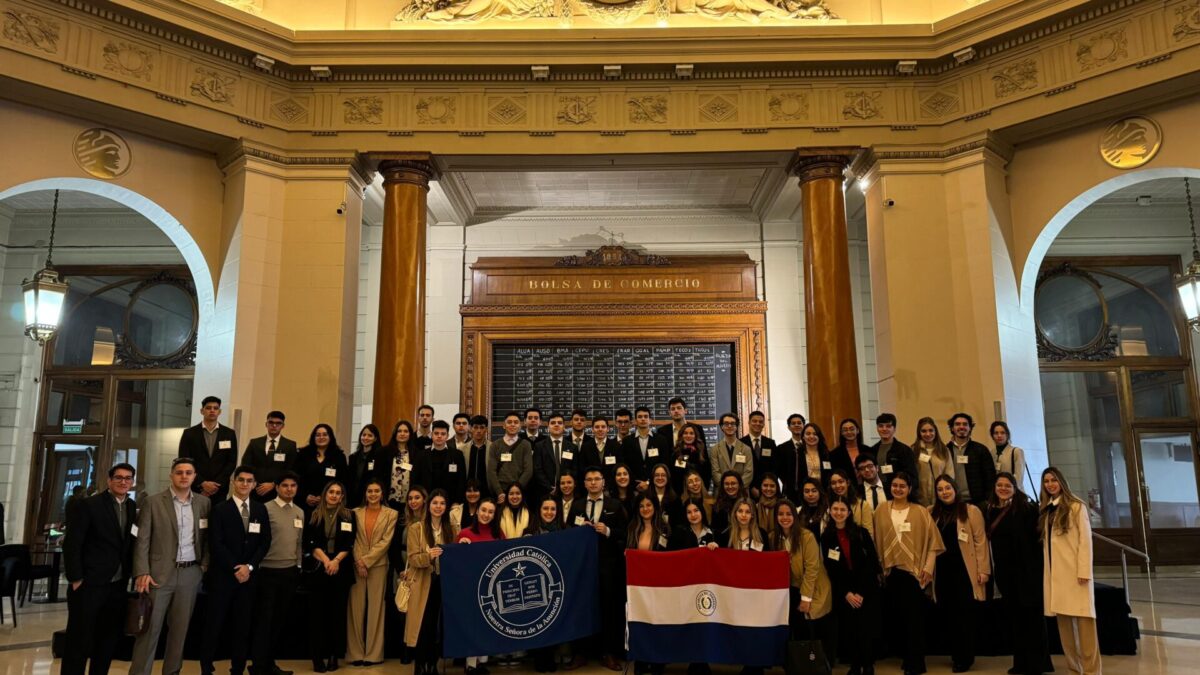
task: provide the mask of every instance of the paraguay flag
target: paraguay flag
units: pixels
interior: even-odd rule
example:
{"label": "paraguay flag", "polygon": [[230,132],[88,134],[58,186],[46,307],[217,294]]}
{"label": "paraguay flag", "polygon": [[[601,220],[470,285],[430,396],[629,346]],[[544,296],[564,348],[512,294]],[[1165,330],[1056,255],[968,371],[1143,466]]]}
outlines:
{"label": "paraguay flag", "polygon": [[788,638],[788,613],[790,572],[787,552],[736,551],[725,549],[709,550],[701,547],[675,552],[650,552],[631,550],[626,552],[628,596],[627,614],[629,659],[655,663],[708,662],[764,667],[783,664]]}

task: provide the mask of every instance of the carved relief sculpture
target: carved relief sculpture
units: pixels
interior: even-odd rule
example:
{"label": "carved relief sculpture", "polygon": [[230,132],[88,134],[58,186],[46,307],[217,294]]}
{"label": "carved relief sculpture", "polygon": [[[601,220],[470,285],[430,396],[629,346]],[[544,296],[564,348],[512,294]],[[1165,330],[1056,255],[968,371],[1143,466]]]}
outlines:
{"label": "carved relief sculpture", "polygon": [[281,100],[272,105],[271,110],[274,115],[280,120],[291,123],[298,121],[301,117],[306,115],[307,111],[305,107],[293,98],[289,97]]}
{"label": "carved relief sculpture", "polygon": [[453,123],[455,119],[456,103],[454,98],[447,96],[427,96],[419,99],[416,105],[416,112],[419,124],[429,125],[434,124],[444,124]]}
{"label": "carved relief sculpture", "polygon": [[129,170],[131,163],[131,151],[127,143],[119,134],[104,128],[91,128],[80,132],[74,140],[73,154],[80,167],[89,174],[95,177],[108,180],[119,177]]}
{"label": "carved relief sculpture", "polygon": [[772,121],[799,121],[807,118],[808,112],[808,100],[806,94],[797,92],[784,92],[773,95],[768,102],[768,110]]}
{"label": "carved relief sculpture", "polygon": [[1038,86],[1038,64],[1034,58],[1025,58],[1008,65],[992,74],[995,96],[999,99],[1005,98],[1017,93],[1034,89]]}
{"label": "carved relief sculpture", "polygon": [[1176,20],[1172,33],[1177,42],[1200,35],[1200,2],[1191,2],[1175,8]]}
{"label": "carved relief sculpture", "polygon": [[378,125],[383,123],[383,102],[380,96],[360,96],[349,98],[343,101],[344,113],[344,122],[348,124],[361,124]]}
{"label": "carved relief sculpture", "polygon": [[556,118],[559,123],[575,125],[581,125],[593,123],[596,117],[597,96],[565,96],[559,98],[559,106]]}
{"label": "carved relief sculpture", "polygon": [[715,122],[724,122],[736,119],[738,110],[736,104],[728,98],[722,95],[714,95],[703,101],[699,108],[701,115],[706,121]]}
{"label": "carved relief sculpture", "polygon": [[60,27],[58,23],[50,19],[26,12],[10,9],[4,12],[3,36],[7,40],[53,54],[57,52]]}
{"label": "carved relief sculpture", "polygon": [[826,0],[410,0],[395,17],[398,22],[426,21],[445,23],[460,23],[491,19],[520,20],[536,18],[558,18],[560,23],[568,24],[572,15],[584,15],[601,22],[614,25],[626,24],[646,14],[655,14],[660,21],[669,21],[670,15],[697,15],[716,20],[734,19],[756,24],[764,19],[779,20],[826,20],[837,17],[826,6]]}
{"label": "carved relief sculpture", "polygon": [[1087,37],[1078,47],[1076,51],[1077,61],[1084,72],[1116,61],[1127,56],[1127,40],[1124,26],[1118,28],[1101,32]]}
{"label": "carved relief sculpture", "polygon": [[627,101],[629,122],[635,124],[661,124],[667,122],[667,97],[662,95],[631,96]]}
{"label": "carved relief sculpture", "polygon": [[924,98],[921,102],[921,110],[925,117],[940,117],[946,114],[957,111],[959,106],[959,99],[951,92],[942,90],[938,90]]}
{"label": "carved relief sculpture", "polygon": [[526,117],[526,111],[523,96],[520,103],[511,97],[504,97],[490,106],[488,117],[490,122],[497,124],[506,125],[516,124],[525,121]]}
{"label": "carved relief sculpture", "polygon": [[190,90],[193,95],[200,96],[216,103],[231,104],[234,97],[236,78],[208,68],[199,67],[194,70],[196,74],[190,86]]}
{"label": "carved relief sculpture", "polygon": [[149,50],[139,45],[117,40],[110,40],[103,48],[104,70],[135,78],[150,81],[154,66],[153,53]]}
{"label": "carved relief sculpture", "polygon": [[608,266],[667,266],[672,265],[670,259],[664,256],[639,253],[617,244],[609,244],[594,250],[589,250],[582,256],[572,255],[563,257],[554,263],[556,267],[585,267]]}
{"label": "carved relief sculpture", "polygon": [[854,118],[864,120],[880,117],[882,113],[880,100],[882,95],[882,91],[857,90],[844,92],[845,104],[842,110],[843,118],[848,119]]}

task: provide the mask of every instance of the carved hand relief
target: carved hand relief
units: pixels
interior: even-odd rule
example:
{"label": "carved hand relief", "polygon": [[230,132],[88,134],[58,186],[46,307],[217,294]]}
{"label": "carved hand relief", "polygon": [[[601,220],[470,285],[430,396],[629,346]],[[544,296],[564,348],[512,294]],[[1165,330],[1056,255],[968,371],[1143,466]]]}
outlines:
{"label": "carved hand relief", "polygon": [[103,48],[104,69],[125,76],[150,81],[154,65],[154,54],[148,49],[136,44],[118,40],[110,40]]}
{"label": "carved hand relief", "polygon": [[768,110],[772,121],[798,121],[808,118],[808,99],[806,93],[792,92],[782,92],[774,95],[768,100]]}
{"label": "carved hand relief", "polygon": [[91,128],[80,132],[74,140],[72,149],[75,160],[83,170],[94,177],[109,180],[117,178],[125,174],[131,165],[131,151],[125,140],[118,133],[102,128]]}
{"label": "carved hand relief", "polygon": [[383,99],[378,96],[359,96],[349,98],[343,101],[344,114],[343,119],[346,124],[358,124],[379,125],[383,123]]}
{"label": "carved hand relief", "polygon": [[525,97],[503,97],[494,101],[489,109],[488,117],[490,123],[503,125],[509,125],[524,122],[526,117]]}
{"label": "carved hand relief", "polygon": [[1111,30],[1103,31],[1085,38],[1076,50],[1076,58],[1083,72],[1112,63],[1127,56],[1127,45],[1126,30],[1123,26]]}
{"label": "carved hand relief", "polygon": [[627,100],[628,118],[631,124],[663,124],[667,122],[667,97],[663,95],[648,95],[644,96],[632,96]]}
{"label": "carved hand relief", "polygon": [[950,113],[955,112],[959,109],[959,100],[956,94],[950,90],[937,90],[922,98],[920,104],[922,115],[926,117],[936,118]]}
{"label": "carved hand relief", "polygon": [[237,78],[222,73],[216,70],[203,67],[197,67],[190,88],[191,94],[205,98],[216,103],[231,104],[234,98]]}
{"label": "carved hand relief", "polygon": [[1032,90],[1038,86],[1038,64],[1034,58],[1026,58],[1008,65],[994,73],[992,77],[995,95],[999,99],[1005,98],[1020,92]]}
{"label": "carved hand relief", "polygon": [[428,96],[419,99],[416,105],[417,120],[419,124],[428,125],[447,124],[455,122],[456,100],[447,96]]}
{"label": "carved hand relief", "polygon": [[713,95],[702,102],[699,108],[702,117],[706,121],[719,123],[733,120],[737,118],[738,110],[736,103],[728,97],[721,95]]}
{"label": "carved hand relief", "polygon": [[844,92],[845,103],[842,110],[843,119],[857,119],[864,120],[881,117],[882,113],[881,101],[882,91],[878,90],[857,90]]}
{"label": "carved hand relief", "polygon": [[307,116],[307,110],[305,106],[293,98],[288,97],[274,103],[271,107],[271,112],[274,117],[285,122],[292,123],[300,121]]}
{"label": "carved hand relief", "polygon": [[569,23],[572,16],[579,15],[610,25],[626,24],[646,15],[655,15],[659,21],[668,21],[672,15],[693,15],[715,20],[731,19],[755,24],[764,19],[788,21],[824,21],[838,18],[826,5],[826,0],[410,0],[395,17],[396,21],[411,22],[467,23],[488,19],[519,20],[556,18],[563,24]]}
{"label": "carved hand relief", "polygon": [[1176,23],[1172,31],[1174,38],[1179,41],[1200,36],[1200,2],[1191,2],[1175,8]]}
{"label": "carved hand relief", "polygon": [[556,118],[559,123],[575,125],[581,125],[590,124],[596,121],[597,96],[580,95],[582,96],[563,96],[558,99],[558,109]]}
{"label": "carved hand relief", "polygon": [[60,30],[60,24],[52,20],[31,13],[10,9],[4,12],[3,36],[7,40],[51,54],[57,53]]}

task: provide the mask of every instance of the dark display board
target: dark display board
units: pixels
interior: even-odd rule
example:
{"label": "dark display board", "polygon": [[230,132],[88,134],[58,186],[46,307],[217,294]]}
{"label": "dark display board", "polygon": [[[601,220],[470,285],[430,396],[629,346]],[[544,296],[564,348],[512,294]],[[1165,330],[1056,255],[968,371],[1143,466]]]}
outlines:
{"label": "dark display board", "polygon": [[491,419],[500,423],[507,412],[536,406],[544,411],[544,417],[555,411],[569,417],[572,408],[583,408],[590,416],[601,414],[611,417],[617,408],[649,407],[655,420],[668,421],[667,401],[677,395],[688,403],[688,418],[700,422],[714,420],[721,414],[735,410],[736,386],[733,343],[716,344],[539,344],[535,345],[497,344],[493,347],[491,382]]}

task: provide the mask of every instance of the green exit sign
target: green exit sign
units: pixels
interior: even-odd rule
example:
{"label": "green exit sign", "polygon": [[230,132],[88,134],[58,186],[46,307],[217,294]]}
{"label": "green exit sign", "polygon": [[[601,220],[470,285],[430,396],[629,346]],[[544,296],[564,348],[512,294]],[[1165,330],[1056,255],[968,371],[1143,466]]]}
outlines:
{"label": "green exit sign", "polygon": [[81,434],[86,421],[84,418],[79,420],[63,420],[62,425],[62,434]]}

